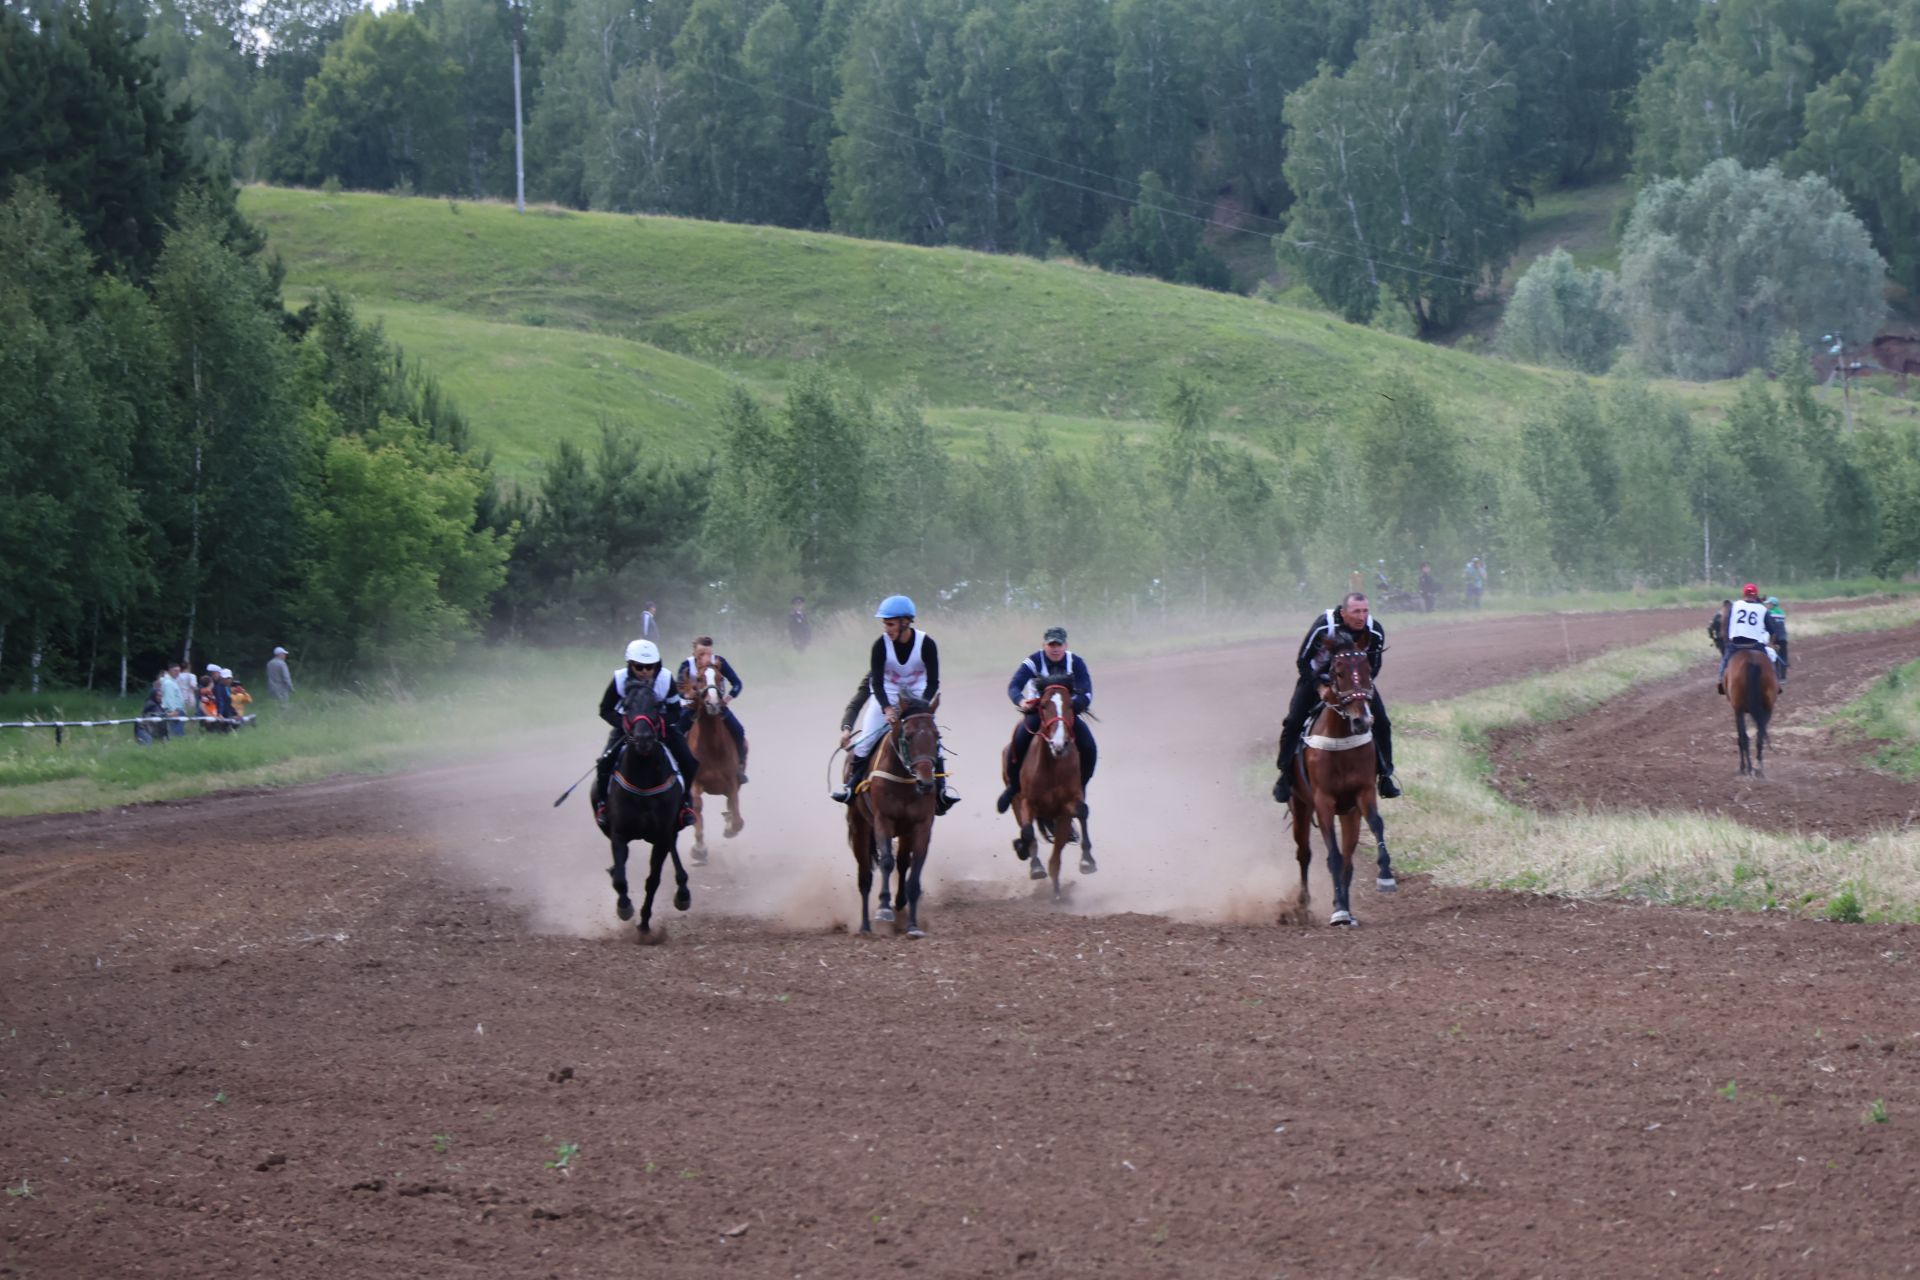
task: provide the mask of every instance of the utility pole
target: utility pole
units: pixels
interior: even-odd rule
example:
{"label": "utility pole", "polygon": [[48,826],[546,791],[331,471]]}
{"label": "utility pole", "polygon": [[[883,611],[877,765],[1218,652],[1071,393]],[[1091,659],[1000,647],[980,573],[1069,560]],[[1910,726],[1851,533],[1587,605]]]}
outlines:
{"label": "utility pole", "polygon": [[521,69],[521,49],[523,30],[523,10],[520,4],[514,3],[510,10],[513,29],[513,83],[515,127],[516,212],[525,213]]}

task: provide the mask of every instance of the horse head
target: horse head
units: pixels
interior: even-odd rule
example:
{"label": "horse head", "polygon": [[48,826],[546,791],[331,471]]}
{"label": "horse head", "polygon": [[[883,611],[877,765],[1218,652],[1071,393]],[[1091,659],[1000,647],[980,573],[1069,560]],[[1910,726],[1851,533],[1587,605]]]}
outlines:
{"label": "horse head", "polygon": [[890,738],[893,750],[905,769],[914,779],[916,791],[923,795],[932,792],[936,785],[935,770],[940,751],[938,732],[933,706],[923,699],[910,695],[902,695],[897,703],[898,723]]}
{"label": "horse head", "polygon": [[631,680],[619,708],[625,744],[639,757],[646,758],[658,751],[665,732],[664,719],[660,713],[651,685]]}
{"label": "horse head", "polygon": [[1371,701],[1374,693],[1371,664],[1365,651],[1355,646],[1350,637],[1330,638],[1324,644],[1329,658],[1327,670],[1321,681],[1321,702],[1344,717],[1355,734],[1366,732],[1372,727]]}
{"label": "horse head", "polygon": [[708,653],[703,660],[687,663],[687,677],[680,687],[680,696],[699,709],[704,716],[717,716],[726,709],[726,689],[720,685],[720,660]]}
{"label": "horse head", "polygon": [[1040,735],[1046,742],[1049,752],[1056,758],[1063,757],[1074,740],[1074,724],[1073,689],[1068,685],[1056,683],[1046,685],[1039,696]]}

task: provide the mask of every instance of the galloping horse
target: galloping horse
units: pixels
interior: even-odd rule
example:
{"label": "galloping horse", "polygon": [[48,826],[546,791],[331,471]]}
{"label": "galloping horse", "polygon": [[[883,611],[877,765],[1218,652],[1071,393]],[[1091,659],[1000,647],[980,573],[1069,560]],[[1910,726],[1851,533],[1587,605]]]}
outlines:
{"label": "galloping horse", "polygon": [[[938,798],[935,770],[940,749],[933,705],[913,695],[902,695],[897,704],[898,724],[888,729],[873,749],[872,765],[847,808],[849,842],[857,867],[862,904],[861,933],[872,933],[869,904],[876,862],[880,869],[880,904],[876,917],[883,923],[895,921],[895,912],[904,906],[908,914],[908,937],[924,937],[917,916],[922,871],[927,857]],[[897,897],[889,904],[889,881],[896,864],[896,840],[900,881]]]}
{"label": "galloping horse", "polygon": [[616,760],[608,791],[607,824],[613,859],[610,875],[617,898],[616,912],[622,921],[633,919],[634,909],[628,894],[626,871],[630,842],[639,841],[651,846],[650,864],[638,928],[641,936],[650,936],[650,918],[665,859],[672,857],[678,886],[672,903],[677,911],[686,911],[692,903],[687,874],[676,849],[683,790],[662,741],[666,728],[649,683],[631,680],[620,707],[624,738],[621,755]]}
{"label": "galloping horse", "polygon": [[[1029,861],[1029,877],[1034,880],[1051,878],[1054,900],[1060,899],[1060,865],[1063,846],[1076,838],[1074,820],[1079,819],[1080,870],[1083,875],[1097,872],[1087,828],[1088,809],[1082,784],[1071,686],[1059,683],[1046,685],[1039,695],[1040,730],[1022,762],[1019,790],[1014,797],[1013,812],[1020,832],[1012,847],[1019,858]],[[1053,845],[1045,867],[1036,851],[1035,822]],[[1010,771],[1011,743],[1002,753],[1003,781],[1012,782]]]}
{"label": "galloping horse", "polygon": [[[1764,753],[1768,738],[1768,728],[1778,690],[1776,674],[1764,647],[1737,647],[1729,661],[1726,677],[1727,697],[1735,713],[1740,763],[1738,774],[1764,778]],[[1747,718],[1750,714],[1754,718],[1755,730],[1751,758]]]}
{"label": "galloping horse", "polygon": [[[1326,839],[1328,868],[1335,895],[1329,925],[1358,926],[1351,911],[1350,890],[1358,841],[1358,820],[1363,813],[1378,845],[1376,886],[1382,893],[1397,890],[1375,792],[1377,768],[1370,704],[1373,694],[1371,668],[1366,653],[1347,642],[1336,645],[1330,636],[1323,646],[1331,661],[1321,689],[1321,705],[1309,724],[1293,766],[1295,777],[1289,805],[1301,877],[1299,900],[1302,910],[1309,904],[1308,871],[1311,860],[1310,825],[1317,825]],[[1338,815],[1340,828],[1337,839],[1333,823]]]}
{"label": "galloping horse", "polygon": [[688,734],[689,747],[700,764],[695,777],[691,779],[689,803],[695,815],[691,861],[698,866],[708,861],[704,836],[704,797],[713,793],[725,797],[726,805],[724,835],[731,839],[745,826],[739,810],[741,764],[738,748],[726,722],[727,699],[723,697],[717,661],[711,655],[681,683],[681,698],[695,711],[693,725]]}

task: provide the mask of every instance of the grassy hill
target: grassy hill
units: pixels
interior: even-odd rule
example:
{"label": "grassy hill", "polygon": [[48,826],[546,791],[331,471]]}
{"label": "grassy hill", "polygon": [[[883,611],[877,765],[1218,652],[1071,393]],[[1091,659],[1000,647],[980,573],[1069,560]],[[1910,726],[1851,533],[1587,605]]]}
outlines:
{"label": "grassy hill", "polygon": [[[1019,432],[1036,418],[1053,439],[1090,445],[1108,431],[1148,432],[1172,381],[1182,376],[1206,388],[1220,412],[1220,429],[1270,453],[1361,418],[1378,387],[1393,378],[1417,381],[1477,435],[1499,436],[1575,377],[1452,351],[1345,323],[1321,313],[1051,262],[750,226],[545,209],[519,215],[506,205],[250,187],[241,206],[287,263],[290,298],[331,286],[343,290],[441,378],[510,474],[528,474],[557,437],[588,438],[603,415],[634,421],[665,449],[699,449],[731,381],[774,395],[800,368],[824,362],[882,389],[916,385],[934,422],[964,449],[990,430]],[[1695,406],[1711,408],[1732,396],[1726,386],[1680,389]]]}

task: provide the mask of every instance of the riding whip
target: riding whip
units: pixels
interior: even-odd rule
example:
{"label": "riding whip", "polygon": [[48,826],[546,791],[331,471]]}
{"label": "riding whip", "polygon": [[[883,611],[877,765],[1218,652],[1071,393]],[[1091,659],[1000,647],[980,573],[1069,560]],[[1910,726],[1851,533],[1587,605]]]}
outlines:
{"label": "riding whip", "polygon": [[577,780],[564,791],[560,795],[553,803],[553,807],[557,808],[563,803],[588,775],[592,774],[597,766],[597,760],[594,765],[590,765],[587,771]]}

